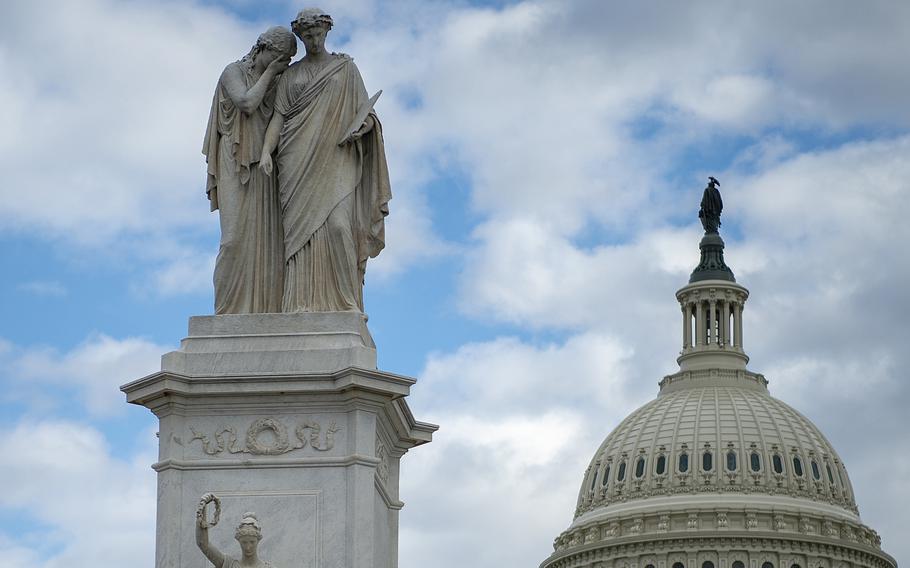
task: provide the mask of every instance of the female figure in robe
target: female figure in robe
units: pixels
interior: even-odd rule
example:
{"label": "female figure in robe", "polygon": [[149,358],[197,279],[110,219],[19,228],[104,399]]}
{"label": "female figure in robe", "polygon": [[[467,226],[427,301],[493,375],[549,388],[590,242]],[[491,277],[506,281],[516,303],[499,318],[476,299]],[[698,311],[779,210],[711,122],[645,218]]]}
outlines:
{"label": "female figure in robe", "polygon": [[258,545],[262,537],[260,524],[254,513],[244,513],[241,521],[235,532],[235,538],[241,546],[241,559],[236,559],[221,552],[209,542],[208,529],[210,525],[206,518],[206,505],[210,502],[218,502],[217,497],[209,493],[202,496],[197,508],[196,541],[197,545],[203,553],[216,568],[272,568],[271,564],[262,560],[258,556]]}
{"label": "female figure in robe", "polygon": [[221,240],[214,274],[215,314],[279,312],[283,283],[283,243],[275,177],[265,174],[257,167],[267,126],[271,118],[277,77],[285,70],[296,51],[296,40],[287,28],[274,27],[261,34],[252,50],[242,59],[230,64],[224,69],[215,91],[203,147],[207,162],[207,190],[212,210],[220,210]]}
{"label": "female figure in robe", "polygon": [[721,225],[720,217],[723,209],[723,202],[718,188],[719,182],[715,177],[709,177],[709,184],[704,190],[699,212],[699,216],[706,234],[712,233],[717,234],[719,226]]}
{"label": "female figure in robe", "polygon": [[[279,80],[273,115],[267,131],[259,167],[266,173],[274,171],[270,156],[275,148],[281,211],[284,231],[285,277],[282,311],[363,311],[362,287],[367,259],[378,255],[384,246],[384,222],[391,194],[380,124],[372,111],[360,73],[349,56],[325,51],[325,36],[332,26],[332,18],[316,8],[300,11],[291,28],[306,46],[306,56],[289,67]],[[360,124],[352,124],[365,115]]]}

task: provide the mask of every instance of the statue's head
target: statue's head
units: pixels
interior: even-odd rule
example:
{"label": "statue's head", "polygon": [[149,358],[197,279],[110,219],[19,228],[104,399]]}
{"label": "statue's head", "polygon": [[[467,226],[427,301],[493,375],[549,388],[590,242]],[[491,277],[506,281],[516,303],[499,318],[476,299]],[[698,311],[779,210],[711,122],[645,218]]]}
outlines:
{"label": "statue's head", "polygon": [[297,45],[294,36],[287,28],[280,26],[274,26],[262,33],[258,38],[251,52],[252,57],[261,53],[271,53],[270,61],[275,58],[284,57],[293,57],[297,51]]}
{"label": "statue's head", "polygon": [[317,53],[323,50],[326,35],[333,26],[333,21],[330,15],[326,14],[323,10],[316,8],[307,8],[299,12],[295,20],[291,23],[291,27],[294,33],[304,44],[308,53]]}
{"label": "statue's head", "polygon": [[243,514],[242,519],[235,532],[235,538],[239,543],[244,556],[250,556],[254,554],[262,537],[261,532],[261,528],[255,513],[249,512]]}

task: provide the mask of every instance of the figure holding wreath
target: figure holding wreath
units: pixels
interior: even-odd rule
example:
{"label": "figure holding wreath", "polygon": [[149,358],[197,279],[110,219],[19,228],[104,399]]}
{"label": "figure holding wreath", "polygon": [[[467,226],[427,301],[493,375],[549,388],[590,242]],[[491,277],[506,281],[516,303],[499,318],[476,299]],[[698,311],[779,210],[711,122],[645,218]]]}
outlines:
{"label": "figure holding wreath", "polygon": [[[197,545],[203,553],[216,568],[272,568],[271,564],[262,560],[258,556],[258,545],[262,537],[260,524],[254,513],[244,513],[241,521],[235,532],[235,537],[241,548],[241,559],[238,560],[221,552],[210,543],[207,530],[218,523],[221,509],[219,498],[209,492],[201,497],[196,513],[196,541]],[[214,517],[211,522],[207,519],[206,510],[208,503],[213,503],[215,508]]]}

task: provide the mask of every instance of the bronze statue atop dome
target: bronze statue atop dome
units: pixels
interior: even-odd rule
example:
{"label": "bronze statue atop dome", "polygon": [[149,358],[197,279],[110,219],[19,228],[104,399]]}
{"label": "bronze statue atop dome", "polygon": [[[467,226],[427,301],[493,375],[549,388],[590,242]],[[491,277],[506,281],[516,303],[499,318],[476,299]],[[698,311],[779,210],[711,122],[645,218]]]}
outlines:
{"label": "bronze statue atop dome", "polygon": [[720,185],[718,180],[712,176],[709,176],[709,182],[704,191],[700,207],[699,216],[706,234],[711,233],[717,234],[719,226],[721,225],[720,216],[723,208],[723,204],[718,187]]}

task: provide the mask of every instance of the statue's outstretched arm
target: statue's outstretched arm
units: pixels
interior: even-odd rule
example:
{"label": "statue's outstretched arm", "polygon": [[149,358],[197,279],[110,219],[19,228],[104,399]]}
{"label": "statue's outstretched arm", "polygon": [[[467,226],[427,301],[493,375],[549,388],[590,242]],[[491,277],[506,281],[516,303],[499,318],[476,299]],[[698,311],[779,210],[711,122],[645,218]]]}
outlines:
{"label": "statue's outstretched arm", "polygon": [[197,545],[203,553],[216,568],[222,568],[224,561],[224,555],[210,543],[208,535],[208,525],[205,519],[205,507],[208,501],[204,495],[197,508],[195,530],[196,541]]}

